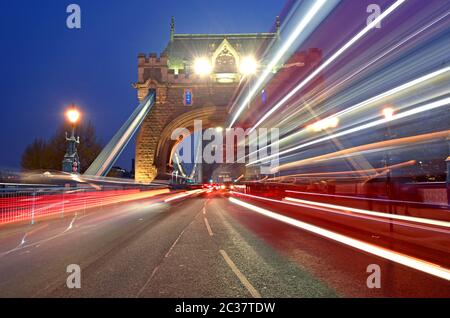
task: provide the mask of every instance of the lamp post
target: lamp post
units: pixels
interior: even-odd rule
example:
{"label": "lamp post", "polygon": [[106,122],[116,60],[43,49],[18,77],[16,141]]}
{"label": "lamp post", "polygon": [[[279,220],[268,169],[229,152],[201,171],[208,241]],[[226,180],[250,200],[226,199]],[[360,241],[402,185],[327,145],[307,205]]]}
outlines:
{"label": "lamp post", "polygon": [[69,138],[66,131],[66,140],[67,144],[66,153],[62,162],[62,171],[70,173],[80,173],[81,170],[79,158],[77,151],[76,145],[80,143],[79,136],[75,138],[75,132],[76,124],[78,123],[81,116],[80,112],[76,108],[73,104],[66,112],[66,117],[71,125],[71,134]]}

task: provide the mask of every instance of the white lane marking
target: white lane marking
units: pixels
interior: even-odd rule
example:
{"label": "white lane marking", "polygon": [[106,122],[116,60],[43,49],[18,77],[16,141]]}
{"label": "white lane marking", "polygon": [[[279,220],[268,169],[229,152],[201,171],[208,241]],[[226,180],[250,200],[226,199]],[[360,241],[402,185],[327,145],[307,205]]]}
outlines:
{"label": "white lane marking", "polygon": [[153,270],[149,278],[144,285],[139,291],[136,296],[136,298],[140,296],[144,291],[147,287],[151,280],[152,280],[156,273],[159,269],[160,265],[157,265]]}
{"label": "white lane marking", "polygon": [[450,228],[450,222],[443,221],[432,219],[392,214],[381,212],[374,211],[355,208],[325,203],[294,198],[290,197],[285,197],[285,200],[300,203],[322,207],[334,209],[362,214],[374,216],[413,222],[432,225],[440,226]]}
{"label": "white lane marking", "polygon": [[11,253],[26,247],[25,244],[27,241],[27,237],[32,234],[48,226],[48,224],[43,224],[45,225],[39,226],[25,233],[22,238],[20,243],[14,248],[10,250],[3,252],[0,253],[0,258]]}
{"label": "white lane marking", "polygon": [[213,233],[209,223],[206,217],[204,217],[204,221],[208,232],[210,236],[213,236]]}
{"label": "white lane marking", "polygon": [[20,243],[17,248],[18,248],[25,244],[27,235],[29,234],[27,233],[25,233]]}
{"label": "white lane marking", "polygon": [[77,216],[77,215],[76,213],[69,225],[65,230],[64,232],[66,232],[72,229],[73,227],[74,221],[76,220]]}
{"label": "white lane marking", "polygon": [[248,280],[243,273],[239,270],[235,264],[224,250],[220,250],[220,253],[226,262],[227,264],[238,278],[244,286],[250,293],[254,298],[261,298],[261,295],[253,286]]}
{"label": "white lane marking", "polygon": [[[170,257],[169,256],[171,252],[174,248],[175,246],[181,238],[186,230],[188,228],[186,227],[179,235],[175,241],[173,243],[166,254],[165,254],[164,258]],[[190,225],[189,223],[188,227]]]}
{"label": "white lane marking", "polygon": [[206,206],[208,203],[209,199],[206,199],[203,206],[203,214],[206,215]]}
{"label": "white lane marking", "polygon": [[[136,297],[140,297],[140,296],[148,286],[158,270],[161,264],[159,264],[153,269],[152,273],[149,278],[142,287],[137,294]],[[166,254],[165,254],[164,258],[167,258],[170,254],[173,249],[184,233],[187,227],[180,233],[180,234],[177,238],[173,243]]]}
{"label": "white lane marking", "polygon": [[164,261],[164,259],[169,257],[170,254],[174,248],[185,232],[196,219],[200,212],[199,210],[198,212],[194,218],[182,231],[173,243],[167,252],[164,256],[163,260],[153,269],[152,273],[141,289],[139,291],[136,296],[136,298],[140,297],[140,296],[148,286],[158,270],[161,265]]}
{"label": "white lane marking", "polygon": [[357,249],[397,263],[417,270],[446,280],[450,281],[450,269],[419,259],[381,247],[371,244],[340,234],[288,217],[253,205],[233,198],[229,198],[229,201],[235,204],[276,220],[289,224],[296,227],[319,235],[352,247]]}
{"label": "white lane marking", "polygon": [[[16,251],[19,250],[30,247],[36,247],[41,245],[49,241],[51,241],[60,237],[64,236],[69,233],[69,229],[71,228],[69,224],[69,227],[60,233],[33,243],[26,244],[19,244],[18,246],[11,250],[4,252],[0,253],[0,258],[11,253]],[[29,231],[26,235],[30,234],[35,231]],[[42,228],[47,226],[48,224],[47,225],[40,227]],[[41,228],[39,228],[34,230],[36,231]],[[26,238],[25,236],[23,239]],[[26,239],[25,242],[23,243],[26,243]]]}

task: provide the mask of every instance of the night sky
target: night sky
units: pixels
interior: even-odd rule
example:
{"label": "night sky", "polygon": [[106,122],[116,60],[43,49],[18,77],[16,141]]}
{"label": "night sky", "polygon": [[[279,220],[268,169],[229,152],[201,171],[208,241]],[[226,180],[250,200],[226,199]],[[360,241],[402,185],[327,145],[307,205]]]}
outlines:
{"label": "night sky", "polygon": [[[114,0],[74,0],[70,1],[54,0],[38,1],[32,0],[26,1],[2,0],[0,4],[0,33],[1,49],[0,70],[0,168],[19,168],[21,155],[25,147],[36,137],[46,138],[52,135],[64,119],[63,114],[65,107],[71,103],[76,103],[84,113],[83,120],[92,120],[102,141],[106,143],[129,116],[138,103],[135,90],[130,85],[137,80],[137,56],[139,52],[162,52],[169,39],[170,16],[175,16],[176,33],[231,33],[266,32],[272,28],[275,18],[285,5],[283,0],[228,0],[224,1],[208,0],[171,1],[141,0],[124,1]],[[82,30],[71,30],[66,27],[66,7],[72,2],[81,6]],[[129,170],[134,152],[134,143],[129,145],[117,163]]]}

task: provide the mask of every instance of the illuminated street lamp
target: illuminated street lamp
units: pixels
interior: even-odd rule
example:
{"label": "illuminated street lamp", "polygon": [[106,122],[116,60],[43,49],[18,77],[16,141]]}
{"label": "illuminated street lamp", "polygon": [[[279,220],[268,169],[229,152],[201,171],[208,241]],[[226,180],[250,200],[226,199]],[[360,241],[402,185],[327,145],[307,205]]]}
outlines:
{"label": "illuminated street lamp", "polygon": [[73,107],[66,112],[66,116],[69,122],[74,125],[75,124],[77,123],[80,117],[80,112],[75,108]]}
{"label": "illuminated street lamp", "polygon": [[258,63],[255,58],[251,56],[247,56],[242,59],[240,66],[240,73],[246,76],[253,75],[257,72],[258,67]]}
{"label": "illuminated street lamp", "polygon": [[392,120],[392,119],[394,115],[395,111],[394,109],[390,107],[387,107],[382,110],[382,113],[386,120]]}
{"label": "illuminated street lamp", "polygon": [[212,68],[211,64],[207,58],[201,57],[203,58],[197,58],[194,62],[194,70],[197,75],[204,76],[211,74],[212,70]]}
{"label": "illuminated street lamp", "polygon": [[339,124],[339,118],[337,117],[329,117],[324,119],[323,119],[316,122],[312,124],[307,126],[307,127],[315,132],[317,132],[333,128],[336,128]]}
{"label": "illuminated street lamp", "polygon": [[[252,78],[256,73],[258,69],[259,66],[257,60],[252,56],[247,56],[242,59],[239,66],[239,70],[242,75],[243,76],[248,77],[247,83],[248,83],[248,91],[249,97],[251,94],[251,82]],[[251,101],[250,98],[247,104],[247,108],[250,108]]]}
{"label": "illuminated street lamp", "polygon": [[67,147],[65,155],[62,164],[62,171],[70,173],[80,173],[81,170],[79,157],[77,151],[76,145],[80,143],[79,136],[75,138],[75,132],[76,124],[80,121],[81,114],[76,108],[73,104],[66,112],[65,114],[68,121],[71,125],[71,134],[69,138],[66,131],[66,137]]}

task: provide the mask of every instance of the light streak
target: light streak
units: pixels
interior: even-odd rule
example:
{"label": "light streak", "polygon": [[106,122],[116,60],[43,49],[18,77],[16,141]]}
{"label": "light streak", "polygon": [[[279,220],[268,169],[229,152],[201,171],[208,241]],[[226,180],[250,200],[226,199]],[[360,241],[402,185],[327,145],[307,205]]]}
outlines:
{"label": "light streak", "polygon": [[307,129],[310,129],[316,132],[326,130],[337,127],[339,123],[339,118],[335,116],[331,116],[333,117],[328,117],[318,121],[312,124],[307,126]]}
{"label": "light streak", "polygon": [[[450,15],[450,11],[449,11],[431,22],[399,42],[393,46],[365,65],[348,76],[337,84],[332,87],[328,88],[322,93],[326,95],[332,94],[330,92],[347,82],[355,76],[360,73],[364,70],[392,52],[404,44],[418,35],[443,19],[449,15]],[[286,120],[289,118],[281,120],[280,125]]]}
{"label": "light streak", "polygon": [[402,4],[406,0],[398,0],[364,28],[322,64],[318,67],[300,83],[292,90],[285,96],[273,107],[257,121],[257,123],[251,128],[249,132],[251,132],[255,129],[278,109],[284,104],[301,89],[304,87],[324,69],[333,62],[350,47],[355,43],[373,28]]}
{"label": "light streak", "polygon": [[365,177],[369,177],[383,173],[387,170],[391,170],[404,167],[411,166],[416,164],[416,160],[411,160],[404,162],[384,167],[360,170],[352,170],[342,171],[328,172],[306,173],[295,174],[289,175],[285,175],[278,177],[270,178],[270,180],[278,180],[286,178],[294,178],[303,177],[318,178],[322,177],[327,178],[332,178],[340,175],[344,175],[343,178],[348,175],[357,174],[363,175]]}
{"label": "light streak", "polygon": [[[287,163],[281,166],[284,169],[306,165],[310,163],[316,163],[320,161],[336,159],[340,158],[354,154],[361,154],[366,151],[386,148],[391,147],[395,147],[417,143],[444,138],[447,138],[450,134],[450,129],[445,131],[425,134],[414,136],[406,137],[383,141],[363,145],[345,149],[330,153],[309,158]],[[398,166],[394,165],[390,168],[397,168]]]}
{"label": "light streak", "polygon": [[432,225],[445,227],[450,229],[450,222],[424,218],[415,217],[385,213],[367,210],[363,209],[359,209],[350,207],[331,204],[319,202],[300,199],[288,197],[284,198],[289,201],[299,203],[334,209],[338,210],[351,212],[368,215],[379,217],[401,220]]}
{"label": "light streak", "polygon": [[433,204],[422,202],[411,201],[393,200],[375,198],[363,197],[352,196],[344,195],[326,194],[320,193],[304,192],[300,191],[286,190],[286,192],[300,194],[317,196],[321,196],[339,198],[343,198],[357,200],[371,201],[378,202],[384,202],[388,203],[389,202],[393,203],[410,204],[426,206],[435,205],[440,205],[438,204]]}
{"label": "light streak", "polygon": [[294,219],[254,205],[233,198],[229,198],[229,201],[235,204],[248,209],[265,216],[301,229],[335,241],[357,249],[364,252],[377,256],[419,271],[450,281],[450,270],[444,267],[404,254],[358,240],[320,227]]}
{"label": "light streak", "polygon": [[200,193],[205,192],[205,190],[190,190],[192,191],[187,191],[180,194],[175,195],[168,198],[163,201],[166,203],[171,202],[171,201],[183,198],[192,195]]}
{"label": "light streak", "polygon": [[347,135],[356,132],[381,125],[387,122],[391,122],[424,112],[438,108],[450,104],[450,96],[437,101],[427,104],[393,115],[391,119],[384,118],[367,123],[353,128],[336,133],[328,135],[323,137],[300,145],[281,151],[276,154],[270,155],[262,159],[258,159],[245,165],[247,166],[258,162],[267,160],[273,157],[278,156],[306,147],[322,142]]}
{"label": "light streak", "polygon": [[73,213],[82,210],[111,205],[145,199],[160,195],[169,193],[170,189],[155,189],[141,192],[137,189],[127,190],[118,190],[70,193],[64,193],[65,200],[62,200],[63,193],[53,194],[48,194],[37,197],[42,199],[32,202],[22,201],[20,196],[14,197],[0,198],[0,225],[10,223],[61,214],[62,210],[65,213]]}
{"label": "light streak", "polygon": [[316,0],[314,4],[287,39],[271,61],[269,63],[250,92],[249,93],[238,109],[231,122],[228,128],[231,128],[237,119],[259,89],[263,83],[272,72],[274,68],[279,62],[283,56],[289,49],[293,44],[298,37],[305,29],[314,17],[316,15],[326,2],[326,0]]}
{"label": "light streak", "polygon": [[[378,222],[398,225],[400,226],[429,231],[442,233],[449,234],[449,230],[435,227],[430,227],[426,225],[419,225],[414,223],[391,220],[388,221],[389,217],[383,218],[354,213],[342,212],[336,209],[329,208],[316,206],[304,203],[296,203],[291,201],[285,200],[280,200],[272,199],[265,197],[248,194],[240,192],[231,191],[231,194],[254,199],[259,200],[271,202],[278,204],[286,205],[305,208],[341,215],[349,217],[364,219]],[[389,202],[388,200],[371,199],[375,201],[385,202]],[[397,201],[391,200],[390,202],[399,203],[404,203],[407,201]],[[296,191],[291,191],[287,190],[286,192],[290,192],[297,193]]]}
{"label": "light streak", "polygon": [[[347,108],[331,116],[324,118],[323,120],[336,117],[342,117],[346,115],[383,99],[384,98],[394,95],[400,92],[408,89],[430,80],[450,71],[450,67],[445,67],[425,75],[387,91]],[[296,137],[308,130],[309,126],[297,132],[282,138],[279,140],[274,142],[274,144],[280,144]],[[254,151],[246,156],[249,156],[256,153],[258,151]],[[270,146],[266,146],[261,149],[267,148]],[[255,161],[255,163],[259,161]]]}

